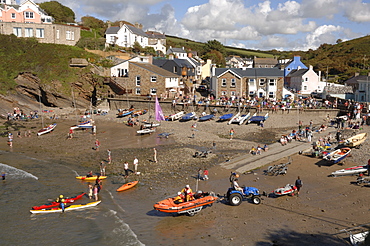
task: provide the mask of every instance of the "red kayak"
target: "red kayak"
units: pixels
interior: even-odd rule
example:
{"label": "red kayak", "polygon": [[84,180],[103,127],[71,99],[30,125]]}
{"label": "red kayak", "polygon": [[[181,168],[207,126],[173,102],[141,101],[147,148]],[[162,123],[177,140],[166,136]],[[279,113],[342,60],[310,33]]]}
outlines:
{"label": "red kayak", "polygon": [[[32,210],[39,210],[53,207],[58,206],[59,206],[60,203],[58,202],[53,201],[53,202],[44,205],[38,206],[36,206],[32,207]],[[65,203],[73,203],[74,201],[79,199],[83,197],[86,193],[82,193],[82,194],[69,198],[65,198]]]}

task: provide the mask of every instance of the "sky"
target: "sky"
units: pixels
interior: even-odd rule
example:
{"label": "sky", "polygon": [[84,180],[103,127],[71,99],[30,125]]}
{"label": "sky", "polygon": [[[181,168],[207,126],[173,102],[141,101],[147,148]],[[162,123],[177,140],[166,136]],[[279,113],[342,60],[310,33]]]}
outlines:
{"label": "sky", "polygon": [[[150,30],[201,42],[206,42],[210,40],[217,40],[224,45],[249,49],[269,50],[273,49],[282,50],[301,50],[305,51],[318,48],[322,43],[335,44],[339,38],[344,41],[370,35],[370,0],[274,0],[142,0],[56,0],[62,4],[72,9],[76,15],[76,21],[80,21],[81,17],[89,15],[104,21],[112,21],[123,20],[132,23],[142,23],[144,31]],[[35,0],[36,3],[45,2],[45,0]]]}

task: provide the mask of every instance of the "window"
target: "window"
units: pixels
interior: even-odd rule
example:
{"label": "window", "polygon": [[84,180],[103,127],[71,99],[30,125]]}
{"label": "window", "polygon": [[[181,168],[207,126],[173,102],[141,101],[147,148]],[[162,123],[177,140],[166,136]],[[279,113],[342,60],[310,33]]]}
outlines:
{"label": "window", "polygon": [[231,96],[236,96],[236,91],[231,91]]}
{"label": "window", "polygon": [[141,82],[141,77],[140,76],[136,76],[136,86],[140,86]]}
{"label": "window", "polygon": [[275,79],[269,79],[269,86],[275,86],[276,84],[275,83]]}
{"label": "window", "polygon": [[150,91],[151,96],[152,95],[156,95],[157,91],[157,89],[155,88],[151,88]]}
{"label": "window", "polygon": [[34,19],[34,13],[33,12],[29,12],[28,11],[24,12],[24,14],[26,19]]}
{"label": "window", "polygon": [[18,27],[13,27],[13,34],[18,37],[22,37],[22,28]]}
{"label": "window", "polygon": [[226,87],[226,79],[222,79],[221,81],[221,85],[222,87]]}
{"label": "window", "polygon": [[306,91],[307,90],[307,86],[304,86],[303,89],[304,90]]}
{"label": "window", "polygon": [[308,81],[308,77],[306,77],[305,79],[306,83]]}
{"label": "window", "polygon": [[275,93],[273,92],[269,92],[269,98],[275,98]]}
{"label": "window", "polygon": [[250,96],[254,95],[254,91],[250,91],[249,94]]}
{"label": "window", "polygon": [[59,39],[60,37],[60,31],[58,30],[56,30],[56,39]]}
{"label": "window", "polygon": [[44,29],[42,28],[36,28],[36,37],[39,38],[44,38]]}
{"label": "window", "polygon": [[33,29],[31,28],[25,28],[24,31],[24,36],[27,38],[33,37]]}
{"label": "window", "polygon": [[150,78],[151,82],[157,82],[157,76],[151,76]]}
{"label": "window", "polygon": [[71,32],[70,31],[66,31],[66,40],[71,40]]}
{"label": "window", "polygon": [[135,36],[135,42],[137,42],[137,36]]}
{"label": "window", "polygon": [[177,73],[177,67],[175,67],[177,66],[173,67],[173,73]]}
{"label": "window", "polygon": [[72,40],[76,39],[74,37],[74,32],[71,32],[71,40]]}
{"label": "window", "polygon": [[231,87],[236,87],[236,80],[235,79],[231,79]]}
{"label": "window", "polygon": [[115,42],[115,36],[111,36],[110,38],[110,42],[113,43]]}
{"label": "window", "polygon": [[141,88],[136,88],[135,90],[135,94],[138,95],[142,94],[141,93]]}
{"label": "window", "polygon": [[16,18],[16,14],[15,13],[11,13],[11,18],[14,19]]}
{"label": "window", "polygon": [[263,78],[262,77],[259,81],[259,85],[262,86],[264,86],[265,82],[265,79]]}
{"label": "window", "polygon": [[226,94],[227,96],[227,91],[221,91],[221,95],[225,96]]}

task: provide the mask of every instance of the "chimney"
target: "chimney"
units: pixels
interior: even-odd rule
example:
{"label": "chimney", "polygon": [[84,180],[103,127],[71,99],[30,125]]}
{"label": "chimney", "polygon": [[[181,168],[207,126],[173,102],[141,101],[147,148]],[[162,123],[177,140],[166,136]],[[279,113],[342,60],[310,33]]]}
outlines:
{"label": "chimney", "polygon": [[174,60],[174,55],[172,54],[169,55],[169,60]]}
{"label": "chimney", "polygon": [[107,21],[108,27],[109,29],[111,26],[111,22],[109,21]]}
{"label": "chimney", "polygon": [[313,70],[313,66],[311,65],[309,65],[309,70]]}
{"label": "chimney", "polygon": [[153,56],[151,55],[149,55],[149,59],[148,63],[151,64],[153,64]]}
{"label": "chimney", "polygon": [[281,70],[284,70],[285,69],[285,65],[283,63],[281,66]]}
{"label": "chimney", "polygon": [[321,81],[321,71],[319,71],[319,76],[318,74],[319,78],[319,81]]}
{"label": "chimney", "polygon": [[192,58],[192,54],[193,56],[192,52],[189,52],[188,55],[189,58]]}
{"label": "chimney", "polygon": [[359,73],[356,72],[354,76],[355,77],[359,76]]}
{"label": "chimney", "polygon": [[121,27],[123,26],[123,22],[121,20],[119,23],[120,28]]}

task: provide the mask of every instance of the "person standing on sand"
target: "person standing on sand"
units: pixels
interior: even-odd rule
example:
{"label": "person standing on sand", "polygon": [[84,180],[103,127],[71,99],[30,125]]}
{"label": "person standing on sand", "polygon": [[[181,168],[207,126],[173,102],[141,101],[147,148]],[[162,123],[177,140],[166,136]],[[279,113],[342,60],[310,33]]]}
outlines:
{"label": "person standing on sand", "polygon": [[10,147],[13,147],[13,135],[10,131],[8,134],[8,143]]}
{"label": "person standing on sand", "polygon": [[153,156],[153,160],[156,164],[157,162],[157,152],[156,148],[153,148],[153,153],[154,151]]}
{"label": "person standing on sand", "polygon": [[98,151],[100,146],[100,143],[98,139],[96,139],[95,144],[95,150]]}
{"label": "person standing on sand", "polygon": [[198,180],[202,180],[202,170],[200,167],[198,170],[198,174],[197,178]]}
{"label": "person standing on sand", "polygon": [[127,161],[125,162],[124,163],[124,168],[125,176],[123,177],[127,178],[129,174],[129,168],[128,170],[129,165]]}
{"label": "person standing on sand", "polygon": [[72,139],[73,138],[73,134],[74,132],[72,128],[69,129],[68,139]]}
{"label": "person standing on sand", "polygon": [[303,183],[302,182],[300,178],[300,176],[298,176],[296,182],[295,180],[295,185],[297,188],[297,194],[298,196]]}
{"label": "person standing on sand", "polygon": [[233,134],[234,136],[235,132],[233,128],[231,128],[229,132],[230,138],[231,141],[233,138]]}
{"label": "person standing on sand", "polygon": [[101,161],[100,166],[100,174],[101,176],[105,176],[105,171],[106,167],[103,161]]}
{"label": "person standing on sand", "polygon": [[135,174],[137,174],[137,172],[138,162],[139,162],[137,158],[135,156],[134,162],[133,160],[134,170]]}
{"label": "person standing on sand", "polygon": [[107,149],[108,157],[108,164],[111,164],[111,150],[109,149]]}

